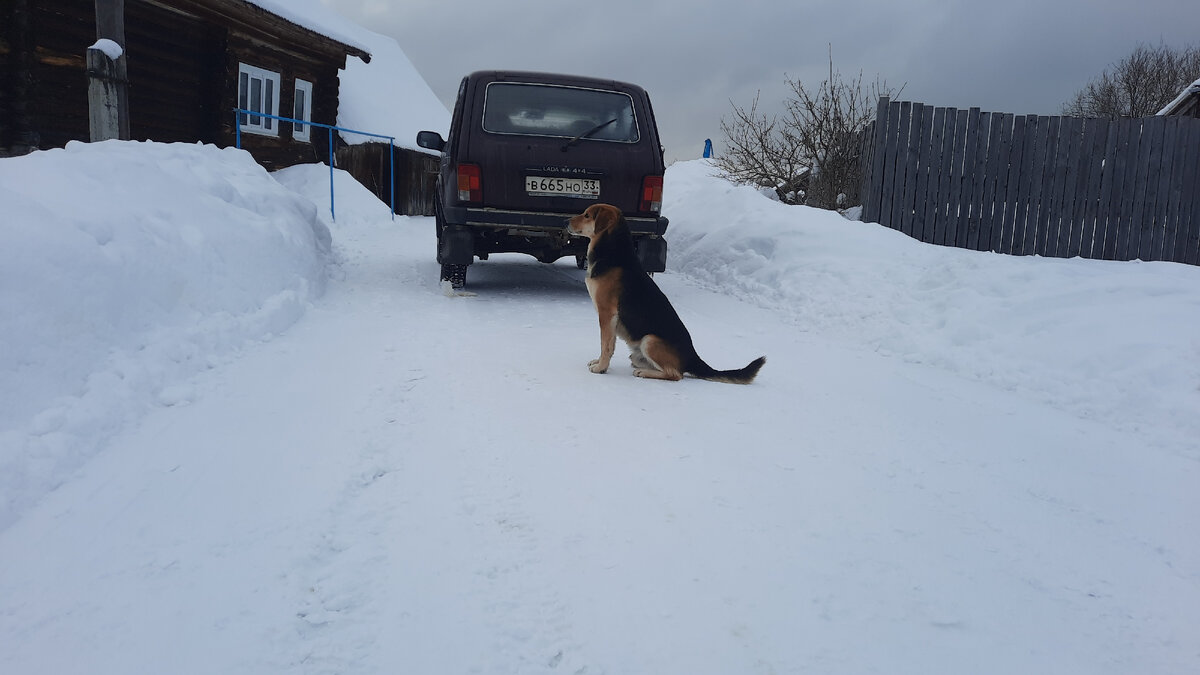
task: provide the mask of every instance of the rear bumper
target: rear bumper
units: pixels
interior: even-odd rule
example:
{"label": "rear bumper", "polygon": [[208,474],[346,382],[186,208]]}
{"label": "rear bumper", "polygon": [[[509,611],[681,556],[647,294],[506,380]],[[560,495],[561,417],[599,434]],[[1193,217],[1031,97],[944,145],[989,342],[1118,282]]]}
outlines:
{"label": "rear bumper", "polygon": [[[565,214],[481,208],[446,206],[444,210],[445,223],[451,225],[517,228],[547,231],[557,231],[565,228],[567,219],[577,214]],[[645,217],[627,216],[626,220],[633,235],[646,235],[663,236],[669,223],[666,217]]]}

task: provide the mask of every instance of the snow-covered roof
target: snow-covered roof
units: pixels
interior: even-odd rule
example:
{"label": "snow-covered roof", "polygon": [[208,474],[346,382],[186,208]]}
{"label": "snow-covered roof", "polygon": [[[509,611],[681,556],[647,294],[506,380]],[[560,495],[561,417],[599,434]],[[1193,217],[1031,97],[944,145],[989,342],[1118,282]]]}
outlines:
{"label": "snow-covered roof", "polygon": [[1200,95],[1200,79],[1197,80],[1183,89],[1177,97],[1158,112],[1157,115],[1167,115],[1171,114],[1177,109],[1192,95]]}
{"label": "snow-covered roof", "polygon": [[244,0],[248,3],[259,7],[304,28],[354,48],[370,54],[370,49],[353,35],[353,31],[346,31],[339,28],[336,21],[331,21],[319,11],[314,11],[317,7],[325,13],[337,17],[336,13],[317,3],[310,4],[307,0]]}
{"label": "snow-covered roof", "polygon": [[[370,63],[349,57],[341,74],[337,125],[366,132],[394,136],[398,147],[427,152],[415,144],[417,131],[429,130],[447,134],[451,116],[446,107],[436,96],[394,39],[366,29],[317,0],[246,0],[299,25],[370,54]],[[343,139],[352,145],[377,139],[354,134],[342,133]]]}

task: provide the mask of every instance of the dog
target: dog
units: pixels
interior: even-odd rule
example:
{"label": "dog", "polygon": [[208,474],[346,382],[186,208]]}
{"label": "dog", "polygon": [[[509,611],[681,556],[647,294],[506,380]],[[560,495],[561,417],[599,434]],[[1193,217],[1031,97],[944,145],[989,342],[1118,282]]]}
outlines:
{"label": "dog", "polygon": [[743,384],[752,382],[765,362],[766,357],[759,357],[742,369],[718,371],[709,366],[695,351],[691,336],[666,296],[643,268],[637,256],[630,231],[621,210],[609,204],[593,204],[581,214],[568,219],[567,229],[572,235],[588,237],[586,287],[598,313],[601,343],[600,357],[589,362],[588,367],[592,373],[604,373],[608,370],[618,335],[628,344],[634,375],[645,378],[679,381],[687,373],[706,380]]}

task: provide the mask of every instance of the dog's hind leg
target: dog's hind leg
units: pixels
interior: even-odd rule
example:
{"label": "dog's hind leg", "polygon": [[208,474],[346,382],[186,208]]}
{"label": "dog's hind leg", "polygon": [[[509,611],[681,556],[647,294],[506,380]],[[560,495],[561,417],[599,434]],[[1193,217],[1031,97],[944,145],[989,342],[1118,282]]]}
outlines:
{"label": "dog's hind leg", "polygon": [[679,356],[677,350],[668,343],[653,335],[648,335],[641,340],[640,351],[651,367],[635,367],[634,375],[645,378],[677,381],[682,379],[682,370]]}
{"label": "dog's hind leg", "polygon": [[630,360],[634,369],[657,369],[655,365],[642,353],[641,342],[629,342],[630,354]]}

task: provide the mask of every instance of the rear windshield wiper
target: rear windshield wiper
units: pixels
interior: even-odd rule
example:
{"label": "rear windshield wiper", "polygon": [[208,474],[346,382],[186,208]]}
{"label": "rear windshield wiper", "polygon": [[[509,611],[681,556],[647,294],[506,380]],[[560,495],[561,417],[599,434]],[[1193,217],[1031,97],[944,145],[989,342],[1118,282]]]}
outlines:
{"label": "rear windshield wiper", "polygon": [[614,118],[601,123],[600,123],[581,134],[571,139],[564,144],[561,149],[564,152],[581,140],[587,138],[607,126],[616,122],[618,118]]}

